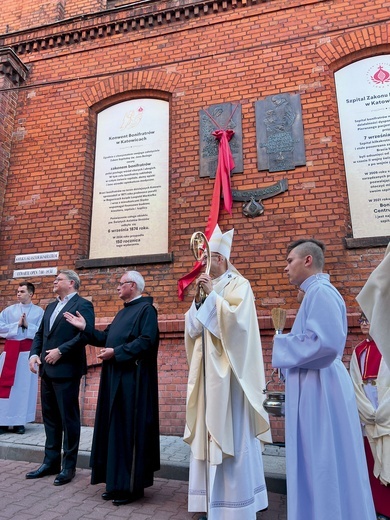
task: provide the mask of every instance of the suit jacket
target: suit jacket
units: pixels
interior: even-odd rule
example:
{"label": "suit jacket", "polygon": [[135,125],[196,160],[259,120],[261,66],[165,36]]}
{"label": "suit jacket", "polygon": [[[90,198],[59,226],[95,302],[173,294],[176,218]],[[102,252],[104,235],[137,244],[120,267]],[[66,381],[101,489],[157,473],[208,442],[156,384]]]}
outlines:
{"label": "suit jacket", "polygon": [[[42,363],[39,368],[39,376],[46,375],[51,378],[79,378],[86,373],[87,369],[85,346],[87,342],[78,329],[66,321],[63,315],[64,312],[68,311],[74,314],[78,311],[86,320],[88,326],[94,327],[94,311],[92,303],[76,294],[68,302],[56,318],[50,330],[50,317],[57,305],[57,301],[50,303],[45,310],[44,315],[31,347],[30,356],[37,355],[40,357]],[[58,347],[62,354],[61,358],[53,365],[45,362],[45,357],[47,351]]]}

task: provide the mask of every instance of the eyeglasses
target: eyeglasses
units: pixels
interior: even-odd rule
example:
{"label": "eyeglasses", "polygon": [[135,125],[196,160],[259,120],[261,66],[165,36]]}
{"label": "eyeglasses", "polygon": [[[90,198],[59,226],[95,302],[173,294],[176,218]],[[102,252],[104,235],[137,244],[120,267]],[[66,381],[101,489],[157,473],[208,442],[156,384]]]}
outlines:
{"label": "eyeglasses", "polygon": [[358,321],[359,324],[368,325],[370,324],[369,320],[366,318],[360,318]]}
{"label": "eyeglasses", "polygon": [[119,282],[118,285],[121,286],[125,285],[126,284],[131,283],[135,284],[135,282],[133,281],[125,281],[123,282]]}

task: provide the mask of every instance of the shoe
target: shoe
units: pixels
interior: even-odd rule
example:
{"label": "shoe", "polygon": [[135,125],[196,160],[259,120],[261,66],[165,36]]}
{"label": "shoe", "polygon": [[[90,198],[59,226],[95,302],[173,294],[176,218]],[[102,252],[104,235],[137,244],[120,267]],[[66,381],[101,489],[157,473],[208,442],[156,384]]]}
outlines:
{"label": "shoe", "polygon": [[8,427],[4,426],[0,426],[0,434],[4,434],[9,433]]}
{"label": "shoe", "polygon": [[22,425],[18,425],[20,426],[14,426],[12,430],[13,433],[20,434],[24,434],[25,432],[25,427]]}
{"label": "shoe", "polygon": [[207,520],[207,515],[206,515],[199,517],[199,519],[197,520]]}
{"label": "shoe", "polygon": [[54,485],[58,486],[66,484],[70,482],[74,478],[76,471],[73,467],[69,469],[63,469],[56,477],[53,483]]}
{"label": "shoe", "polygon": [[36,479],[51,475],[58,473],[59,469],[58,467],[53,467],[47,464],[42,464],[37,470],[30,472],[26,474],[26,479]]}
{"label": "shoe", "polygon": [[145,492],[141,491],[136,493],[118,492],[116,496],[112,501],[113,504],[117,506],[128,504],[133,502],[143,497]]}
{"label": "shoe", "polygon": [[117,494],[116,493],[115,491],[109,492],[106,491],[102,493],[101,498],[104,500],[111,500],[115,499]]}

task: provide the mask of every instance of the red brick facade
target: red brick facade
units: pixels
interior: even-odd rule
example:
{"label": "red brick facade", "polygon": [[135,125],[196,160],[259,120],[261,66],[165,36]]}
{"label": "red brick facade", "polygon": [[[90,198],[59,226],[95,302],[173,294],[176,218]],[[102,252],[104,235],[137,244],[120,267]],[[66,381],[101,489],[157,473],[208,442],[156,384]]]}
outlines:
{"label": "red brick facade", "polygon": [[[177,282],[194,264],[188,243],[193,231],[205,229],[214,180],[199,177],[199,110],[214,103],[239,102],[242,108],[244,173],[232,176],[232,188],[241,190],[265,187],[287,177],[289,186],[287,193],[264,201],[265,214],[252,220],[242,214],[242,203],[234,202],[232,218],[222,211],[220,221],[222,229],[235,228],[232,262],[251,282],[255,293],[268,375],[270,370],[272,332],[270,308],[281,305],[289,310],[290,323],[297,307],[295,289],[289,285],[283,273],[286,245],[294,238],[313,235],[328,244],[326,269],[347,302],[350,324],[346,364],[358,337],[356,295],[383,255],[385,241],[348,249],[344,241],[351,233],[347,192],[333,74],[340,68],[365,57],[390,53],[390,28],[387,2],[296,0],[242,0],[135,2],[96,0],[25,0],[15,7],[14,0],[3,0],[0,15],[0,50],[8,56],[0,72],[0,204],[0,266],[1,308],[13,302],[18,281],[13,278],[15,255],[59,250],[59,262],[41,262],[40,267],[75,268],[76,262],[88,257],[92,193],[96,115],[103,106],[138,97],[157,97],[170,102],[170,154],[169,251],[173,256],[173,262],[87,268],[79,270],[82,282],[81,294],[92,299],[100,323],[108,323],[121,305],[115,294],[116,282],[125,268],[139,269],[159,309],[162,338],[160,353],[160,408],[162,433],[181,435],[183,430],[186,377],[186,362],[183,344],[183,316],[191,299],[190,291],[182,303],[177,299]],[[285,172],[257,171],[256,139],[254,103],[271,94],[300,93],[307,165]],[[99,370],[92,350],[89,356],[91,368],[81,395],[84,424],[93,424]],[[37,286],[37,302],[45,306],[52,296],[52,277],[31,278]],[[282,421],[274,421],[274,440],[283,440]],[[22,268],[36,268],[36,263],[24,263]]]}

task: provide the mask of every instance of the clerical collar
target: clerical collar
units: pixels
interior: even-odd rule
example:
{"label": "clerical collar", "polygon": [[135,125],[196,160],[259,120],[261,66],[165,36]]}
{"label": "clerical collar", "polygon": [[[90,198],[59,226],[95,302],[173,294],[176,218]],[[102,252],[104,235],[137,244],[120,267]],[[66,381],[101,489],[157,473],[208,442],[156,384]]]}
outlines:
{"label": "clerical collar", "polygon": [[140,296],[137,296],[134,298],[126,302],[124,302],[124,305],[125,307],[131,304],[131,303],[137,299],[141,298],[142,296],[143,295],[138,295]]}
{"label": "clerical collar", "polygon": [[300,286],[302,290],[306,292],[309,286],[317,280],[318,281],[323,281],[321,280],[329,281],[330,277],[328,273],[324,273],[320,272],[321,273],[316,273],[310,276],[305,280],[304,280]]}

